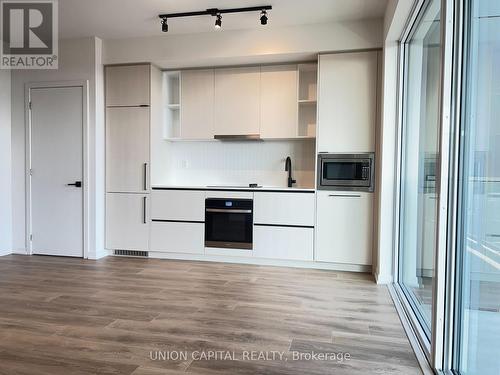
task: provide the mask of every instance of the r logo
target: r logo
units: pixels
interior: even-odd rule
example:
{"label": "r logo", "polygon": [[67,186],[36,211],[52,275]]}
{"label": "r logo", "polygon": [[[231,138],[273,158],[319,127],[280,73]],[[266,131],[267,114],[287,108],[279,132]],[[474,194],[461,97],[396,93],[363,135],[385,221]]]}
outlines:
{"label": "r logo", "polygon": [[58,40],[57,35],[57,0],[34,0],[30,1],[10,0],[0,0],[1,6],[1,37],[2,41],[1,58],[1,68],[36,69],[57,69]]}
{"label": "r logo", "polygon": [[52,54],[52,34],[53,26],[52,11],[53,3],[43,3],[3,2],[2,5],[3,20],[4,54]]}

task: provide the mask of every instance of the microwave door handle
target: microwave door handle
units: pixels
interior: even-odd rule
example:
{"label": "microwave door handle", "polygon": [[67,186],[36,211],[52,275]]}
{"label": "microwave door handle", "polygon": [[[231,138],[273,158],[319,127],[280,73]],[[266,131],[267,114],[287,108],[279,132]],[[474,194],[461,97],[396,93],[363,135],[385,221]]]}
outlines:
{"label": "microwave door handle", "polygon": [[367,180],[369,176],[369,167],[362,167],[362,178],[363,180]]}

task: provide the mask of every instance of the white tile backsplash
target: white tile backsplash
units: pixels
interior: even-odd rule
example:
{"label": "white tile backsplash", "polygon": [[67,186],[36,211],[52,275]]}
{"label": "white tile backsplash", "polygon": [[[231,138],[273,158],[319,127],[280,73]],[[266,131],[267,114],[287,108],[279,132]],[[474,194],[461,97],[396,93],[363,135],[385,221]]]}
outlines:
{"label": "white tile backsplash", "polygon": [[296,187],[307,188],[314,188],[315,150],[315,140],[309,140],[249,141],[245,142],[221,141],[186,141],[168,142],[156,146],[168,148],[168,152],[162,153],[167,160],[157,160],[153,159],[152,163],[156,164],[153,170],[159,173],[153,173],[152,180],[153,185],[197,186],[212,185],[245,185],[251,183],[267,186],[277,186],[284,187],[287,183],[287,173],[284,169],[286,156],[290,156],[292,160],[293,172],[293,178],[297,180]]}

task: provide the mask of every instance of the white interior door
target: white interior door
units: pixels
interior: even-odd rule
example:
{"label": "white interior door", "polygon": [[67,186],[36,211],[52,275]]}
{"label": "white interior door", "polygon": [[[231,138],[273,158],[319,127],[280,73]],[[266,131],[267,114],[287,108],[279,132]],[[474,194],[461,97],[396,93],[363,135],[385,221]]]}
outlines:
{"label": "white interior door", "polygon": [[55,87],[51,88],[30,88],[31,110],[31,213],[32,253],[37,254],[83,257],[83,98],[83,87]]}

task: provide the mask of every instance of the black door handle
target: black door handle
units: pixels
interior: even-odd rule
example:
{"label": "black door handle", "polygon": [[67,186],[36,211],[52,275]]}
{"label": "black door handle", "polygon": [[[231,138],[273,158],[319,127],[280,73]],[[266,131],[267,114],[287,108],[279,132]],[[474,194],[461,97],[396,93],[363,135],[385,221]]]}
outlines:
{"label": "black door handle", "polygon": [[74,186],[80,188],[82,187],[82,182],[80,181],[75,181],[75,183],[71,183],[66,185],[69,186]]}

